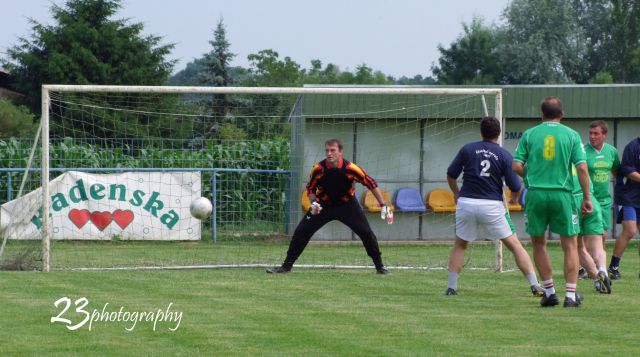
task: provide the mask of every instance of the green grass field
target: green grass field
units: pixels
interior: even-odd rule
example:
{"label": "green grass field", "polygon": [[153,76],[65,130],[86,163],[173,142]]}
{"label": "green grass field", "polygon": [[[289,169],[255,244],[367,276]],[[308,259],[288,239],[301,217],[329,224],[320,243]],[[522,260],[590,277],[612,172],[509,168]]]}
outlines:
{"label": "green grass field", "polygon": [[[590,281],[581,281],[578,287],[586,299],[580,309],[540,308],[538,299],[531,296],[526,282],[519,272],[496,273],[489,271],[465,270],[461,277],[458,297],[445,297],[447,270],[395,270],[391,276],[378,276],[370,269],[343,270],[335,269],[297,269],[286,275],[268,275],[261,269],[219,269],[140,271],[112,271],[0,272],[0,324],[3,333],[0,356],[27,355],[231,355],[347,355],[351,356],[392,355],[510,355],[637,355],[640,345],[637,323],[640,300],[639,262],[634,241],[622,261],[623,280],[615,282],[611,296],[596,293]],[[53,302],[64,296],[74,300],[87,297],[86,312],[101,311],[108,302],[107,311],[164,311],[171,302],[171,311],[183,313],[178,330],[172,332],[176,322],[159,322],[154,332],[153,322],[142,321],[130,332],[131,322],[94,322],[90,331],[87,324],[72,332],[61,323],[51,323],[50,319],[62,312],[62,304],[57,309]],[[309,256],[329,254],[352,249],[345,246],[320,247],[311,245],[306,252]],[[405,246],[396,253],[426,254],[427,246]],[[63,315],[75,324],[84,318],[73,306]],[[559,245],[551,244],[555,268],[560,269],[561,259]],[[556,280],[563,293],[561,270],[556,269]],[[393,249],[383,245],[383,253]]]}
{"label": "green grass field", "polygon": [[[51,269],[56,270],[143,267],[165,267],[211,265],[256,264],[271,265],[281,263],[287,251],[288,239],[266,239],[250,241],[240,239],[214,242],[206,241],[53,241],[51,251]],[[381,243],[385,265],[400,267],[446,268],[451,247],[451,243],[410,242],[412,243]],[[309,244],[314,248],[306,250],[297,263],[303,265],[352,266],[368,266],[372,264],[360,241],[344,241],[342,242],[313,242]],[[17,259],[26,265],[41,264],[41,245],[39,241],[11,241],[0,263],[0,267],[11,264],[12,256],[30,255],[29,259]],[[495,246],[493,242],[479,242],[471,245],[466,256],[466,265],[471,268],[495,269]],[[515,265],[509,251],[505,247],[503,265],[506,270],[513,269]],[[24,267],[17,270],[33,270],[33,268]]]}

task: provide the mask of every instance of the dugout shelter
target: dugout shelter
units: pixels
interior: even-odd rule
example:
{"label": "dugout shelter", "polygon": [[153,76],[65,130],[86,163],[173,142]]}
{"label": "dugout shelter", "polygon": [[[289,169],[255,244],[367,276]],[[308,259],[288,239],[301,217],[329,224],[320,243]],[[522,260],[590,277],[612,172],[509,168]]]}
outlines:
{"label": "dugout shelter", "polygon": [[[292,159],[290,197],[289,232],[293,229],[304,213],[299,202],[313,164],[324,158],[324,141],[333,137],[341,139],[345,146],[344,157],[356,163],[366,170],[390,196],[405,187],[417,190],[426,204],[430,191],[448,188],[446,181],[446,168],[463,144],[481,139],[478,124],[483,114],[483,105],[480,99],[460,101],[442,96],[436,98],[386,95],[376,96],[346,95],[322,96],[308,94],[300,96],[291,112],[292,139],[291,144]],[[562,100],[565,111],[564,123],[580,133],[584,143],[588,143],[588,124],[594,120],[605,120],[609,126],[608,143],[617,147],[621,154],[625,144],[640,133],[640,84],[618,85],[535,85],[489,86],[487,88],[502,88],[503,146],[513,154],[523,131],[540,123],[540,102],[547,96],[557,96]],[[394,225],[389,226],[374,213],[368,213],[369,222],[380,240],[450,240],[453,236],[453,212],[435,212],[427,207],[427,212],[397,212]],[[315,240],[348,240],[357,239],[350,230],[338,222],[332,222],[316,233]],[[512,216],[520,236],[526,239],[522,212],[513,212]],[[495,98],[489,95],[484,98],[489,115],[494,115]],[[357,183],[356,191],[359,201],[367,188]],[[452,88],[468,88],[465,86],[452,86]],[[400,89],[407,86],[391,86]]]}

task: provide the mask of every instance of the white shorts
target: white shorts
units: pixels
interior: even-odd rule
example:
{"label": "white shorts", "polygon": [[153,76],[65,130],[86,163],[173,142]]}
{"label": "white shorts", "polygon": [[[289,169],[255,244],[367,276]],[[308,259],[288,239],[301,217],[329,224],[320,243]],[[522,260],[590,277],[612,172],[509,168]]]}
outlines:
{"label": "white shorts", "polygon": [[473,241],[477,239],[489,239],[493,240],[506,238],[515,233],[511,220],[502,202],[494,200],[480,199],[462,197],[458,199],[456,210],[456,225],[455,230],[456,236],[466,241]]}

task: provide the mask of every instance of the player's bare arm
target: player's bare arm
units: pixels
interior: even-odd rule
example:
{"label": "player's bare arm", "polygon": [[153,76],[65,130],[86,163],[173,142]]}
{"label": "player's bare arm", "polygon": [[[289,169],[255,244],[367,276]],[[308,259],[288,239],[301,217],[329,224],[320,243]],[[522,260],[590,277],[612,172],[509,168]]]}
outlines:
{"label": "player's bare arm", "polygon": [[376,199],[381,207],[386,205],[386,204],[379,189],[379,188],[375,187],[372,191],[373,194]]}
{"label": "player's bare arm", "polygon": [[517,205],[521,192],[522,191],[515,191],[517,192],[511,191],[511,195],[510,197],[509,204],[515,205],[516,203]]}
{"label": "player's bare arm", "polygon": [[590,215],[593,211],[593,207],[591,201],[590,189],[589,182],[589,177],[588,168],[586,163],[581,163],[576,166],[579,182],[582,189],[583,195],[583,201],[581,209],[583,215]]}
{"label": "player's bare arm", "polygon": [[640,182],[640,173],[636,171],[637,172],[633,172],[627,175],[627,179],[634,180],[632,181]]}
{"label": "player's bare arm", "polygon": [[455,202],[457,203],[459,197],[460,191],[459,193],[459,188],[457,183],[457,179],[449,176],[447,176],[447,181],[450,188],[453,193]]}
{"label": "player's bare arm", "polygon": [[522,163],[517,161],[514,161],[512,164],[512,168],[515,173],[522,177],[524,176],[524,167]]}

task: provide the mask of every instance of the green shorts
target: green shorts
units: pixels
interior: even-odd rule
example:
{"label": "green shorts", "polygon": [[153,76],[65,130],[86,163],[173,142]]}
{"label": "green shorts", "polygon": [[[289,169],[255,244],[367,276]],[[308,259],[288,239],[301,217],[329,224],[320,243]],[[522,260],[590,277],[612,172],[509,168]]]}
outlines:
{"label": "green shorts", "polygon": [[[602,210],[600,205],[597,200],[593,199],[592,202],[593,209],[593,213],[587,216],[579,215],[579,236],[592,235],[602,235],[604,232]],[[584,199],[582,193],[573,195],[576,207],[580,208]]]}
{"label": "green shorts", "polygon": [[526,231],[533,237],[542,236],[545,232],[548,226],[550,226],[551,231],[562,236],[573,236],[578,234],[579,230],[579,225],[578,210],[575,205],[572,193],[564,190],[556,189],[531,189],[527,191],[525,210],[525,217]]}
{"label": "green shorts", "polygon": [[609,204],[605,206],[601,205],[602,218],[603,226],[604,230],[606,231],[610,229],[612,225],[612,217],[611,204]]}

